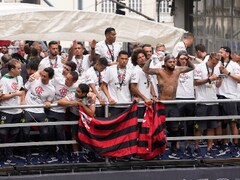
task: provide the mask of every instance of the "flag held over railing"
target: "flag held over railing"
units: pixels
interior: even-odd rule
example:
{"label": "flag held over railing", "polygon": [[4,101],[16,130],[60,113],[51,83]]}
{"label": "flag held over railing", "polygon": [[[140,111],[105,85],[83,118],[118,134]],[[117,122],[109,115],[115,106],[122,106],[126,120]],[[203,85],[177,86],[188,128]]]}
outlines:
{"label": "flag held over railing", "polygon": [[165,126],[165,122],[164,107],[162,104],[158,103],[155,104],[156,108],[149,106],[146,110],[144,120],[139,130],[137,112],[137,103],[133,101],[133,104],[122,113],[118,115],[103,119],[97,119],[93,117],[86,115],[81,107],[79,113],[80,113],[78,137],[82,146],[102,156],[111,157],[120,157],[129,155],[134,154],[138,154],[142,157],[146,159],[150,159],[158,155],[163,153],[165,150],[166,138],[164,134]]}
{"label": "flag held over railing", "polygon": [[144,119],[140,127],[138,138],[138,145],[137,154],[141,157],[145,159],[151,159],[155,157],[164,153],[166,148],[166,142],[167,142],[165,134],[166,124],[165,108],[163,104],[158,102],[152,105],[147,105],[146,104],[147,108],[145,112]]}

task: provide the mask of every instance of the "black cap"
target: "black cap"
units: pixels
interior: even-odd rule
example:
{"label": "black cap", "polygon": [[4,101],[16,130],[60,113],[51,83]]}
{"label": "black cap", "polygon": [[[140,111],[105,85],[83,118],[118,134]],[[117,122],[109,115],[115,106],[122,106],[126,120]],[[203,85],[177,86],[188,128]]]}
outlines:
{"label": "black cap", "polygon": [[224,51],[229,53],[229,57],[231,60],[231,49],[227,46],[223,46],[219,49],[223,49]]}

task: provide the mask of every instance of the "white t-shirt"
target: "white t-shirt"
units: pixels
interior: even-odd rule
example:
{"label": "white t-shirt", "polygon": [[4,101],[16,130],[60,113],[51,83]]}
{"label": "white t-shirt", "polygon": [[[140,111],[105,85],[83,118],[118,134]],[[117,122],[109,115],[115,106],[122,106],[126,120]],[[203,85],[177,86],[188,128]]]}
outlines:
{"label": "white t-shirt", "polygon": [[[137,85],[138,90],[147,98],[149,99],[151,98],[150,87],[152,83],[152,79],[151,75],[149,75],[143,72],[141,67],[140,67],[137,65],[136,65],[133,70],[133,73],[131,79],[131,83],[136,83]],[[142,102],[143,102],[142,98],[141,101]]]}
{"label": "white t-shirt", "polygon": [[[237,81],[233,80],[232,78],[228,76],[224,76],[220,87],[218,89],[218,94],[221,95],[222,95],[228,98],[233,99],[237,98],[239,92],[237,90]],[[240,67],[238,63],[232,61],[232,60],[227,64],[228,63],[224,63],[225,68],[230,72],[235,75],[238,76],[240,76]]]}
{"label": "white t-shirt", "polygon": [[191,71],[186,73],[181,73],[178,80],[178,85],[176,94],[176,98],[195,98],[194,91],[194,81],[193,79],[194,73],[195,72]]}
{"label": "white t-shirt", "polygon": [[[212,81],[211,84],[207,83],[200,85],[195,87],[196,96],[196,100],[215,100],[217,99],[216,92],[216,81]],[[194,79],[199,79],[199,80],[203,79],[207,79],[208,77],[208,72],[206,64],[207,63],[202,63],[197,66],[196,67],[194,71]],[[213,71],[211,68],[208,68],[209,69],[209,73],[213,73],[212,72],[217,76],[219,76],[220,72],[219,71],[219,67],[215,66]],[[208,102],[207,104],[209,104]]]}
{"label": "white t-shirt", "polygon": [[[52,82],[52,83],[55,88],[55,93],[53,103],[57,103],[57,101],[65,97],[68,93],[73,92],[75,93],[76,89],[78,85],[79,84],[74,83],[73,85],[69,87],[65,85],[65,79],[67,78],[59,77],[55,77]],[[52,107],[50,110],[55,112],[64,113],[66,112],[66,107],[62,106],[58,106],[56,107]]]}
{"label": "white t-shirt", "polygon": [[[7,94],[14,93],[22,87],[23,87],[23,78],[21,76],[13,77],[7,74],[2,77],[0,82],[2,91],[3,94]],[[20,100],[19,96],[14,96],[14,97],[7,100],[2,100],[1,103],[2,106],[13,106],[20,105]],[[22,112],[22,109],[4,109],[0,111],[10,114],[18,114]]]}
{"label": "white t-shirt", "polygon": [[56,68],[63,68],[64,65],[63,64],[61,61],[61,56],[57,55],[58,56],[54,59],[49,59],[49,56],[48,56],[40,61],[40,63],[38,67],[39,70],[43,70],[44,68],[51,67],[55,69]]}
{"label": "white t-shirt", "polygon": [[115,65],[108,67],[106,70],[106,72],[103,78],[103,81],[108,84],[108,90],[110,94],[111,97],[118,103],[127,103],[131,102],[131,96],[129,88],[130,81],[132,74],[132,69],[129,69],[128,67],[125,69],[119,69],[119,72],[117,69],[117,65]]}
{"label": "white t-shirt", "polygon": [[177,57],[179,52],[182,51],[186,51],[186,47],[183,41],[178,42],[176,45],[175,45],[173,49],[172,54],[175,58]]}
{"label": "white t-shirt", "polygon": [[[25,101],[27,105],[40,105],[47,101],[52,101],[54,97],[55,92],[55,88],[54,87],[51,83],[45,84],[42,83],[41,78],[40,78],[30,82],[29,81],[25,84],[25,88],[28,90],[25,97]],[[37,113],[44,113],[44,108],[26,108],[25,110],[30,112]]]}
{"label": "white t-shirt", "polygon": [[108,63],[112,63],[113,62],[112,57],[113,55],[114,59],[114,63],[117,59],[118,53],[120,52],[121,48],[120,44],[116,42],[110,45],[108,43],[107,45],[105,41],[101,41],[97,43],[95,49],[95,53],[99,55],[101,56],[99,57],[105,57],[108,61]]}
{"label": "white t-shirt", "polygon": [[[99,88],[99,84],[103,83],[102,82],[105,71],[105,70],[101,72],[99,72],[95,70],[94,71],[94,67],[91,67],[87,70],[86,75],[86,84],[94,84],[97,91],[101,97],[101,98],[106,100],[106,97],[104,93],[100,87]],[[97,98],[96,103],[97,104],[99,104],[99,100]]]}
{"label": "white t-shirt", "polygon": [[80,76],[86,72],[90,67],[91,66],[91,62],[89,58],[89,55],[83,55],[83,59],[77,59],[75,58],[77,57],[73,56],[72,60],[75,64],[76,62],[77,67],[76,70],[79,74]]}

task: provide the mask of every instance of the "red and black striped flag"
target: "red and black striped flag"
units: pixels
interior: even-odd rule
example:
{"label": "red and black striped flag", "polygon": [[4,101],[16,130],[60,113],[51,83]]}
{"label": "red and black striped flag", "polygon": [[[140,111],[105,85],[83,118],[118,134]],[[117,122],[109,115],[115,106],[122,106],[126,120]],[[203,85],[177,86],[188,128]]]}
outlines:
{"label": "red and black striped flag", "polygon": [[137,111],[137,103],[134,102],[131,106],[122,113],[120,115],[107,118],[103,120],[94,118],[87,115],[80,109],[80,113],[79,128],[78,137],[82,146],[102,156],[113,157],[120,157],[136,153],[137,149],[138,126]]}
{"label": "red and black striped flag", "polygon": [[147,105],[146,104],[147,108],[145,112],[144,118],[139,131],[138,140],[138,149],[137,154],[141,157],[145,159],[151,159],[155,157],[164,153],[166,148],[166,142],[167,142],[165,134],[166,124],[165,108],[163,104],[158,102],[151,105]]}
{"label": "red and black striped flag", "polygon": [[137,115],[137,103],[134,102],[131,106],[122,113],[117,116],[110,117],[103,120],[90,117],[83,112],[80,107],[80,111],[79,130],[78,137],[82,146],[102,156],[111,157],[120,157],[129,155],[133,154],[137,154],[146,159],[150,159],[164,152],[166,147],[166,138],[164,133],[165,129],[165,116],[164,105],[160,103],[156,103],[152,105],[148,105],[145,114],[144,119],[139,130]]}

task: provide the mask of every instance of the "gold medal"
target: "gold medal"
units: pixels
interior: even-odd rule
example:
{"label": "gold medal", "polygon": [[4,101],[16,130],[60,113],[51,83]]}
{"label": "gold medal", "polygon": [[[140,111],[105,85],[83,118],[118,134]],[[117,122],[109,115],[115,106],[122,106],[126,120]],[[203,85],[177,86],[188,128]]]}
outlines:
{"label": "gold medal", "polygon": [[208,84],[208,88],[212,88],[212,84]]}

